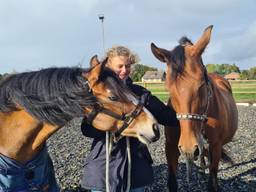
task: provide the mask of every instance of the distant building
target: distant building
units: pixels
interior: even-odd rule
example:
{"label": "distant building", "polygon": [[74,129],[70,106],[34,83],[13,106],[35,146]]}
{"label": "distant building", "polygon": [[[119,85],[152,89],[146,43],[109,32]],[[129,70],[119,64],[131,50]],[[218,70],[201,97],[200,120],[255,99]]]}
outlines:
{"label": "distant building", "polygon": [[161,71],[147,71],[142,78],[142,82],[161,82],[165,80],[165,72],[160,70]]}
{"label": "distant building", "polygon": [[230,80],[239,80],[240,78],[240,73],[234,72],[227,74],[224,76],[225,79]]}

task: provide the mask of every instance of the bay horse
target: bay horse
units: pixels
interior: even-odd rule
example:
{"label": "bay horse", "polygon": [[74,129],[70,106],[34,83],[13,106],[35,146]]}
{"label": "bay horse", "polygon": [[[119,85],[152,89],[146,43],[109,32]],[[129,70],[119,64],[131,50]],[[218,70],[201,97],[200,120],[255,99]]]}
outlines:
{"label": "bay horse", "polygon": [[222,157],[229,160],[224,152],[223,145],[231,141],[237,129],[238,123],[238,113],[229,82],[219,75],[212,73],[208,74],[202,60],[202,54],[209,42],[213,26],[209,26],[205,30],[199,40],[194,44],[186,37],[181,38],[178,45],[173,50],[169,51],[165,49],[159,48],[152,42],[151,49],[155,57],[161,61],[167,64],[166,79],[166,86],[170,94],[169,106],[174,108],[177,113],[177,117],[180,123],[180,128],[165,128],[166,144],[166,154],[169,174],[168,179],[168,187],[169,191],[177,191],[176,173],[179,154],[185,155],[187,162],[191,162],[197,159],[201,160],[201,164],[205,167],[205,161],[204,156],[208,156],[209,165],[208,166],[209,170],[208,191],[218,191],[218,184],[217,175],[219,162]]}
{"label": "bay horse", "polygon": [[79,68],[49,68],[38,71],[21,73],[12,75],[0,82],[0,191],[58,191],[51,159],[46,148],[46,140],[69,121],[76,117],[87,117],[88,121],[95,127],[100,130],[114,132],[118,137],[119,135],[137,137],[142,143],[149,143],[155,141],[159,138],[159,134],[158,125],[152,114],[143,107],[138,100],[121,82],[112,71],[101,63],[87,70]]}

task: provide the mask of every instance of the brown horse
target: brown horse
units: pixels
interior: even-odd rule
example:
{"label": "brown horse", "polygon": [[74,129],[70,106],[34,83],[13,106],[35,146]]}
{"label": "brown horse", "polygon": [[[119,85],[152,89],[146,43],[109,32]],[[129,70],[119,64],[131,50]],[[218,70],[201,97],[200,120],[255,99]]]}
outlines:
{"label": "brown horse", "polygon": [[216,74],[208,74],[203,64],[201,56],[203,52],[210,40],[212,26],[208,26],[205,30],[203,34],[194,45],[188,38],[184,37],[179,41],[180,45],[176,46],[172,51],[156,47],[152,42],[151,47],[152,51],[156,58],[167,64],[167,70],[166,85],[171,97],[169,105],[174,108],[177,113],[177,117],[180,122],[180,129],[165,128],[166,144],[166,152],[169,172],[168,187],[170,191],[177,191],[176,171],[178,160],[180,153],[184,155],[189,163],[199,157],[202,164],[205,164],[204,157],[205,155],[209,157],[209,176],[208,187],[209,191],[218,191],[217,175],[220,158],[225,156],[222,146],[231,141],[237,129],[238,117],[237,107],[233,98],[230,83],[222,77]]}
{"label": "brown horse", "polygon": [[[158,127],[154,118],[139,102],[139,101],[120,81],[113,72],[108,69],[101,64],[99,64],[88,70],[77,68],[52,68],[12,75],[1,82],[0,87],[0,191],[5,190],[15,191],[19,190],[29,191],[33,189],[55,191],[57,190],[52,164],[46,149],[45,144],[47,139],[60,128],[73,118],[86,116],[92,125],[98,129],[101,130],[114,132],[117,136],[122,135],[136,137],[142,142],[147,143],[157,140],[159,136]],[[47,175],[50,177],[47,182]],[[48,167],[44,164],[50,164]],[[35,164],[37,161],[39,165]],[[41,164],[45,165],[43,168]]]}

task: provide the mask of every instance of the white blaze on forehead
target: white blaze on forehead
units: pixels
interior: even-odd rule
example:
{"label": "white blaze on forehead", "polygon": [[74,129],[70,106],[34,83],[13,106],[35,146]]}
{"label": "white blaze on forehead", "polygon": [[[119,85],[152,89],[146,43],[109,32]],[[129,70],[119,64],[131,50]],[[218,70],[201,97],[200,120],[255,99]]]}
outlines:
{"label": "white blaze on forehead", "polygon": [[109,89],[105,90],[108,92],[106,93],[111,93],[111,90]]}

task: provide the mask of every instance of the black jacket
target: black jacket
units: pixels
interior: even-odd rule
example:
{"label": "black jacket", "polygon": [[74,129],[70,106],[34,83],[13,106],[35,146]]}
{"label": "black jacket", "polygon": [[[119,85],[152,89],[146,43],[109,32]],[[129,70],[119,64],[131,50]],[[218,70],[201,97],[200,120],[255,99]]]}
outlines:
{"label": "black jacket", "polygon": [[[105,137],[105,132],[96,129],[86,123],[86,119],[84,119],[81,126],[82,133],[88,137],[94,138],[91,149],[91,151],[85,161],[84,173],[81,182],[81,186],[86,189],[105,190],[105,156],[106,152]],[[146,145],[139,142],[138,139],[130,138],[131,156],[131,188],[137,188],[153,183],[153,178],[152,159]],[[122,138],[117,144],[114,144],[111,153],[109,173],[110,191],[113,192],[121,192],[125,190],[127,178],[127,164],[126,139]],[[145,106],[153,115],[160,124],[172,126],[176,126],[179,122],[176,118],[176,113],[171,108],[167,106],[154,96],[145,88],[132,83],[131,79],[127,79],[126,83],[133,93],[140,97],[147,95]]]}

